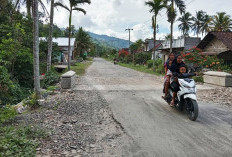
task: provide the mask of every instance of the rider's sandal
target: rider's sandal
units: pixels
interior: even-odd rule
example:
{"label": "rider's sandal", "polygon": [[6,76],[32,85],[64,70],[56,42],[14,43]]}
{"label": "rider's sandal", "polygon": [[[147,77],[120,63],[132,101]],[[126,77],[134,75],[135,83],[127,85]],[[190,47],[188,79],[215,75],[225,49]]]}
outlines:
{"label": "rider's sandal", "polygon": [[174,101],[171,101],[170,106],[173,107],[175,106]]}
{"label": "rider's sandal", "polygon": [[165,101],[167,98],[167,96],[162,96],[162,97]]}

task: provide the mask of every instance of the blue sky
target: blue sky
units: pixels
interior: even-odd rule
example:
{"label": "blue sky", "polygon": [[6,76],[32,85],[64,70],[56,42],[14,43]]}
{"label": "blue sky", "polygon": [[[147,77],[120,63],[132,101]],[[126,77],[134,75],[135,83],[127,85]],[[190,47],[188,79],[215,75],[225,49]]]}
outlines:
{"label": "blue sky", "polygon": [[[133,28],[134,30],[131,34],[132,41],[140,39],[152,38],[151,19],[152,15],[149,11],[148,6],[144,6],[145,0],[91,0],[92,4],[81,5],[80,7],[84,8],[87,12],[86,16],[79,12],[74,12],[73,17],[73,24],[77,28],[81,26],[86,30],[99,34],[103,34],[121,38],[124,39],[128,39],[128,32],[125,31],[126,28]],[[206,12],[210,15],[214,15],[217,12],[225,12],[231,16],[232,16],[232,10],[231,8],[232,4],[232,0],[185,0],[185,4],[187,4],[187,11],[195,15],[195,11],[202,10]],[[157,36],[158,39],[162,39],[169,31],[170,24],[167,21],[166,15],[166,11],[164,9],[158,17],[159,32]],[[55,15],[54,22],[60,27],[68,27],[68,14],[66,10],[60,8],[55,10]],[[181,35],[180,31],[178,29],[178,22],[176,22],[174,26],[174,36],[177,37]],[[63,0],[64,3],[68,4],[68,0]],[[194,35],[193,33],[190,35]]]}

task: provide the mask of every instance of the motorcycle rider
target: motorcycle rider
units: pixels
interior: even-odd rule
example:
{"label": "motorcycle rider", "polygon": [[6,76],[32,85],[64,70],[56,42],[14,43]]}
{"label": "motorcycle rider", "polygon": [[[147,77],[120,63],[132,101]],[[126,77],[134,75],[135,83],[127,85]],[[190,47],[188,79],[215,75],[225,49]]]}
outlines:
{"label": "motorcycle rider", "polygon": [[[182,59],[183,59],[181,55],[177,55],[174,60],[174,61],[171,66],[170,69],[172,73],[179,73],[177,74],[181,73],[184,74],[182,73],[186,73],[186,69],[187,71],[185,64]],[[173,98],[171,102],[170,106],[174,106],[176,95],[177,97],[177,93],[179,89],[179,84],[178,86],[177,80],[174,80],[173,74],[170,81],[173,84],[171,85],[175,87],[173,94]],[[181,66],[182,68],[182,72],[180,70]],[[182,66],[185,66],[185,70],[184,72],[184,67]]]}

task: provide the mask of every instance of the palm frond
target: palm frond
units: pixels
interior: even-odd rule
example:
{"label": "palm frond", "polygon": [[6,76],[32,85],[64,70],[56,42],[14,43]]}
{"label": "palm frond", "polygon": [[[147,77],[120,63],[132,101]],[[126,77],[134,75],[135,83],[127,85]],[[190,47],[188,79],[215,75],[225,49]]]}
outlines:
{"label": "palm frond", "polygon": [[77,4],[82,4],[86,3],[90,4],[92,2],[89,0],[77,0],[76,3]]}
{"label": "palm frond", "polygon": [[[48,14],[46,15],[49,15],[49,13],[47,9],[42,1],[42,0],[37,1],[39,2],[44,12]],[[48,2],[48,1],[47,0],[47,2]]]}
{"label": "palm frond", "polygon": [[58,6],[63,8],[69,11],[70,13],[70,9],[65,5],[59,2],[54,3],[54,6],[57,7],[58,7]]}
{"label": "palm frond", "polygon": [[183,0],[173,0],[175,1],[175,5],[176,5],[178,9],[181,14],[185,12],[186,6]]}
{"label": "palm frond", "polygon": [[85,15],[86,13],[86,11],[84,9],[80,8],[76,8],[78,7],[71,9],[73,10],[80,11],[84,13]]}
{"label": "palm frond", "polygon": [[71,7],[72,5],[73,7],[79,5],[77,4],[82,4],[86,3],[90,4],[92,2],[89,0],[70,0]]}

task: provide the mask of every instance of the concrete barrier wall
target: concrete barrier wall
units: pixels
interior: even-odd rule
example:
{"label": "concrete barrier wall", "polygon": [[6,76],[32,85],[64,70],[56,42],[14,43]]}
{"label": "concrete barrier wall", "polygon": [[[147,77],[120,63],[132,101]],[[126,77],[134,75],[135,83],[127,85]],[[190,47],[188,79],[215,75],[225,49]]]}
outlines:
{"label": "concrete barrier wall", "polygon": [[221,86],[226,87],[232,87],[232,75],[228,73],[223,72],[211,71],[207,71],[209,72],[205,72],[204,75],[204,82],[207,83]]}
{"label": "concrete barrier wall", "polygon": [[61,76],[61,88],[64,89],[71,89],[75,87],[76,73],[73,71],[69,71],[65,73]]}

